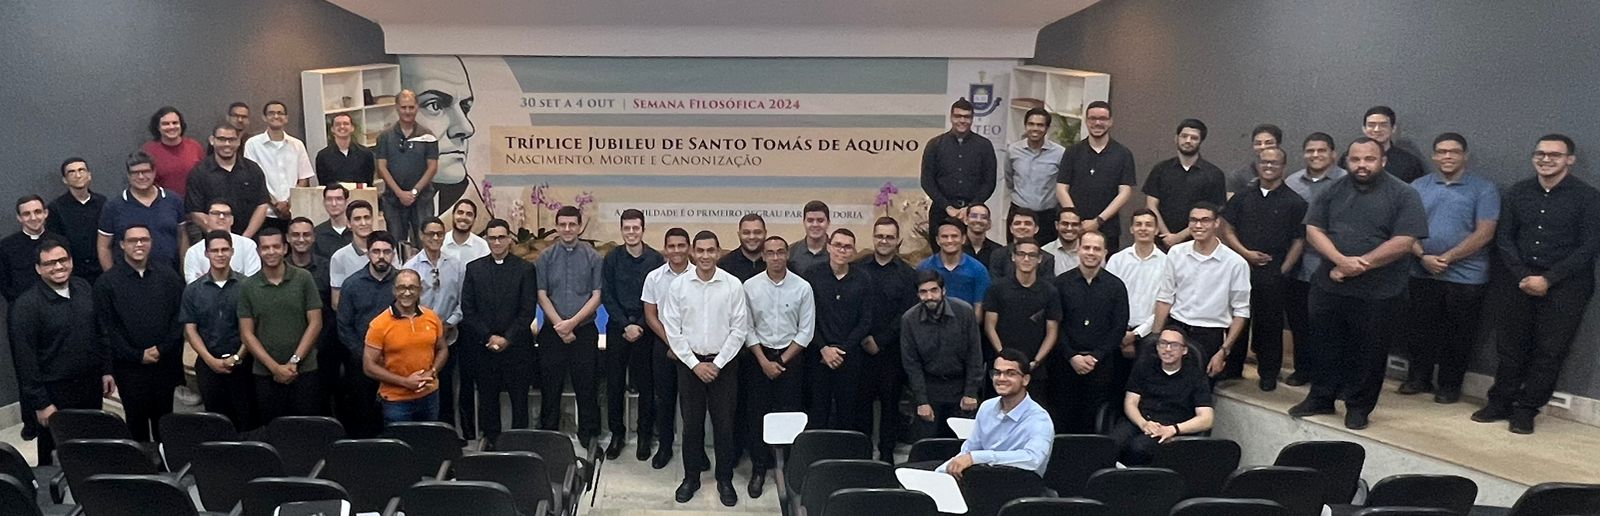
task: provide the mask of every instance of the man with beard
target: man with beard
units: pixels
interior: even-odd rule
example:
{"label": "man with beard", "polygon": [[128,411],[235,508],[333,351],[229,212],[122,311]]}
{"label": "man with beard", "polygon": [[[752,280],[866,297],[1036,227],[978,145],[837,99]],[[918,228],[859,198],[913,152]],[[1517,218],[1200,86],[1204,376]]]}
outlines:
{"label": "man with beard", "polygon": [[748,410],[740,422],[748,428],[740,442],[752,456],[752,472],[748,490],[751,498],[758,498],[762,492],[767,471],[775,467],[772,452],[761,438],[764,416],[772,412],[794,412],[802,410],[802,378],[804,362],[800,357],[813,338],[816,326],[815,300],[809,283],[787,270],[787,243],[781,236],[768,237],[763,246],[767,272],[744,282],[742,287],[750,312],[750,330],[744,342],[750,350],[741,369],[740,390],[749,404]]}
{"label": "man with beard", "polygon": [[244,281],[241,287],[238,309],[241,338],[254,360],[255,391],[258,422],[265,424],[279,416],[300,415],[323,415],[326,411],[317,369],[318,359],[316,341],[321,332],[322,307],[311,273],[288,265],[284,258],[286,249],[283,234],[274,228],[266,228],[258,237],[262,271]]}
{"label": "man with beard", "polygon": [[[248,237],[233,233],[233,247],[236,251],[232,265],[233,269],[244,275],[253,275],[263,267],[257,251],[257,244]],[[208,260],[205,255],[205,246],[203,242],[197,242],[188,248],[184,255],[182,272],[184,281],[192,281],[205,275],[209,270]],[[207,231],[228,231],[232,226],[235,216],[229,203],[220,200],[210,204],[205,221]],[[245,252],[246,256],[239,255]]]}
{"label": "man with beard", "polygon": [[918,434],[953,438],[953,431],[948,428],[947,421],[950,417],[969,417],[977,407],[985,369],[981,356],[979,330],[974,310],[963,300],[946,296],[943,277],[932,271],[922,270],[917,275],[917,294],[921,304],[908,310],[900,316],[901,356],[918,423],[924,430]]}
{"label": "man with beard", "polygon": [[[485,237],[490,249],[489,255],[468,263],[463,283],[461,303],[462,315],[460,352],[463,356],[461,368],[472,369],[478,397],[478,427],[490,441],[502,433],[500,396],[503,391],[509,396],[512,428],[520,429],[529,428],[528,392],[531,377],[527,370],[533,367],[533,340],[530,328],[534,316],[537,280],[533,265],[510,252],[512,241],[509,224],[502,219],[492,219],[486,226]],[[468,427],[463,427],[463,438],[472,439],[477,437]]]}
{"label": "man with beard", "polygon": [[346,278],[341,287],[337,316],[340,340],[348,353],[346,383],[343,390],[346,411],[344,425],[349,435],[356,438],[374,437],[381,430],[382,414],[377,404],[377,382],[367,375],[356,373],[364,370],[364,345],[370,324],[375,317],[394,303],[394,260],[398,246],[394,238],[385,231],[374,231],[368,239],[368,266]]}
{"label": "man with beard", "polygon": [[648,327],[658,338],[659,343],[650,354],[656,358],[653,365],[656,422],[655,435],[659,440],[658,449],[652,460],[651,466],[655,469],[665,469],[673,455],[672,447],[676,431],[676,420],[678,397],[676,368],[678,364],[666,338],[667,332],[660,319],[660,304],[667,295],[669,286],[678,278],[691,270],[688,257],[690,243],[688,234],[683,228],[676,227],[668,229],[664,236],[662,252],[665,263],[648,274],[641,289],[640,297]]}
{"label": "man with beard", "polygon": [[[1010,190],[1011,208],[1008,213],[1016,213],[1020,208],[1034,212],[1036,221],[1053,221],[1060,206],[1053,190],[1066,150],[1062,145],[1047,138],[1052,121],[1052,115],[1042,107],[1034,107],[1024,114],[1024,139],[1011,143],[1007,148],[1008,159],[1005,172],[1006,182]],[[1054,226],[1039,226],[1037,235],[1032,236],[1039,242],[1049,242],[1056,238]]]}
{"label": "man with beard", "polygon": [[763,258],[763,247],[767,234],[764,218],[757,213],[748,213],[741,218],[739,224],[739,246],[735,251],[727,253],[718,261],[718,268],[728,272],[742,282],[765,272],[766,268]]}
{"label": "man with beard", "polygon": [[948,473],[960,480],[969,467],[979,464],[1018,468],[1044,477],[1051,455],[1054,437],[1053,423],[1049,414],[1030,397],[1029,390],[1032,369],[1025,354],[1016,350],[1006,350],[996,361],[991,373],[993,387],[999,396],[987,400],[979,407],[973,434],[963,442],[960,454],[939,466],[936,471]]}
{"label": "man with beard", "polygon": [[36,195],[28,195],[19,198],[15,206],[17,219],[21,226],[19,231],[0,240],[0,292],[8,302],[8,306],[14,306],[18,297],[36,282],[37,272],[30,273],[29,264],[37,261],[38,245],[44,241],[49,240],[64,244],[65,239],[58,235],[46,233],[46,223],[49,213],[44,200]]}
{"label": "man with beard", "polygon": [[1309,303],[1315,351],[1311,393],[1288,412],[1293,417],[1335,413],[1334,398],[1343,393],[1346,407],[1345,426],[1353,431],[1366,428],[1381,391],[1387,360],[1385,335],[1405,293],[1409,266],[1405,259],[1415,242],[1428,236],[1427,218],[1419,194],[1405,183],[1384,172],[1385,159],[1380,141],[1362,137],[1348,147],[1350,176],[1333,184],[1308,210],[1305,222],[1308,241],[1327,259],[1313,279]]}
{"label": "man with beard", "polygon": [[[1222,213],[1230,228],[1224,236],[1225,243],[1250,263],[1251,303],[1251,320],[1246,322],[1245,340],[1255,352],[1258,366],[1258,387],[1265,392],[1275,390],[1282,365],[1282,348],[1285,313],[1285,282],[1297,263],[1304,247],[1304,214],[1307,204],[1289,188],[1282,188],[1286,153],[1281,149],[1273,147],[1261,151],[1256,167],[1257,179],[1250,190],[1235,193]],[[1240,345],[1227,356],[1225,368],[1218,378],[1222,380],[1241,378],[1246,357],[1246,346]]]}
{"label": "man with beard", "polygon": [[1079,215],[1075,209],[1068,207],[1063,207],[1058,213],[1057,219],[1054,223],[1057,230],[1057,240],[1045,244],[1040,248],[1045,254],[1042,260],[1053,263],[1053,272],[1063,272],[1076,268],[1079,264],[1078,249],[1078,237],[1085,230]]}
{"label": "man with beard", "polygon": [[96,255],[97,226],[106,202],[106,197],[91,190],[92,175],[83,158],[72,157],[64,161],[60,168],[63,183],[67,186],[67,192],[51,201],[47,209],[50,215],[47,219],[45,227],[48,232],[64,237],[76,262],[73,274],[92,282],[103,272]]}
{"label": "man with beard", "polygon": [[160,442],[159,419],[172,411],[174,388],[182,382],[182,330],[177,320],[184,284],[175,270],[148,262],[151,238],[148,228],[133,226],[124,231],[121,245],[124,251],[122,262],[102,276],[94,285],[96,324],[112,358],[113,373],[120,388],[125,418],[136,441]]}
{"label": "man with beard", "polygon": [[423,218],[434,216],[433,190],[432,181],[438,170],[438,138],[428,128],[417,123],[420,102],[418,96],[410,89],[400,91],[396,98],[397,121],[379,135],[375,154],[377,175],[384,181],[385,190],[378,200],[388,229],[399,240],[413,244],[418,243],[415,234]]}
{"label": "man with beard", "polygon": [[1201,201],[1188,211],[1187,221],[1192,240],[1175,245],[1170,249],[1157,293],[1153,324],[1154,334],[1166,326],[1179,327],[1193,344],[1201,351],[1206,375],[1216,377],[1222,370],[1228,353],[1241,334],[1250,315],[1250,281],[1249,264],[1233,250],[1223,245],[1217,234],[1220,222],[1218,206]]}
{"label": "man with beard", "polygon": [[[1086,107],[1084,124],[1088,132],[1087,145],[1075,145],[1067,151],[1061,162],[1056,191],[1057,198],[1063,208],[1072,208],[1082,216],[1082,231],[1098,231],[1107,237],[1107,249],[1118,249],[1120,235],[1119,212],[1131,198],[1136,180],[1134,159],[1131,151],[1108,135],[1113,125],[1111,105],[1104,101],[1093,101]],[[1076,266],[1060,267],[1056,270],[1064,271]]]}
{"label": "man with beard", "polygon": [[863,344],[866,360],[864,377],[856,411],[862,417],[858,428],[870,436],[874,401],[878,404],[878,460],[895,464],[894,450],[907,425],[907,419],[900,407],[906,374],[903,368],[901,355],[900,316],[918,303],[916,283],[917,272],[899,256],[901,237],[899,222],[890,217],[880,217],[873,225],[873,254],[858,261],[853,265],[868,271],[875,284],[876,298],[871,330]]}
{"label": "man with beard", "polygon": [[1191,238],[1187,223],[1188,208],[1201,201],[1221,205],[1227,201],[1226,179],[1220,169],[1200,156],[1200,150],[1207,133],[1206,125],[1197,119],[1185,119],[1179,124],[1176,136],[1178,156],[1158,163],[1147,176],[1143,191],[1146,196],[1146,207],[1156,213],[1162,233],[1158,238],[1165,249]]}
{"label": "man with beard", "polygon": [[[403,268],[395,276],[393,294],[394,301],[389,309],[381,311],[370,323],[364,346],[364,373],[380,384],[378,391],[384,423],[436,421],[439,417],[439,402],[437,373],[447,359],[449,351],[445,337],[445,325],[434,311],[419,302],[423,283],[417,271]],[[437,224],[442,237],[443,225]]]}
{"label": "man with beard", "polygon": [[256,162],[240,155],[239,148],[244,135],[240,130],[228,125],[219,125],[213,129],[209,140],[212,150],[210,156],[200,162],[188,177],[184,205],[193,223],[204,227],[208,226],[206,219],[213,202],[226,202],[234,217],[228,230],[251,239],[261,227],[267,215],[270,199],[264,173]]}
{"label": "man with beard", "polygon": [[451,231],[443,246],[446,251],[454,253],[464,262],[469,263],[477,259],[490,254],[490,247],[484,238],[472,233],[472,229],[477,219],[477,205],[468,199],[462,199],[455,202],[450,215]]}
{"label": "man with beard", "polygon": [[931,200],[929,221],[947,218],[966,220],[970,207],[984,202],[994,193],[997,167],[993,145],[988,139],[971,131],[975,107],[963,97],[951,105],[949,115],[952,129],[929,140],[924,150],[921,168],[921,186]]}
{"label": "man with beard", "polygon": [[606,375],[607,418],[611,433],[611,440],[606,449],[607,459],[619,458],[626,441],[627,425],[625,419],[627,400],[627,387],[630,378],[638,393],[636,458],[642,462],[650,457],[656,413],[654,399],[653,353],[656,335],[648,329],[641,295],[647,276],[665,262],[663,256],[644,242],[645,214],[638,209],[626,209],[618,222],[624,245],[606,254],[602,264],[602,301],[609,318],[607,324],[607,348],[602,352]]}
{"label": "man with beard", "polygon": [[352,236],[347,215],[347,206],[349,191],[338,182],[324,184],[322,199],[327,218],[324,222],[315,226],[315,254],[326,259],[351,242]]}

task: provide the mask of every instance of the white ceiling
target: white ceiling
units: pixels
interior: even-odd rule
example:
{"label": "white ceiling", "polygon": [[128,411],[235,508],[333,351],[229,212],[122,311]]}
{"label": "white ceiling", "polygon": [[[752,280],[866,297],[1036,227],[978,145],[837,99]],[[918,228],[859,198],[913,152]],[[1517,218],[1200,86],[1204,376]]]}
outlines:
{"label": "white ceiling", "polygon": [[389,54],[608,56],[764,56],[811,57],[968,57],[1031,58],[1039,29],[1093,4],[1098,0],[816,0],[783,2],[768,0],[597,0],[575,1],[538,0],[328,0],[335,5],[379,23],[383,29]]}

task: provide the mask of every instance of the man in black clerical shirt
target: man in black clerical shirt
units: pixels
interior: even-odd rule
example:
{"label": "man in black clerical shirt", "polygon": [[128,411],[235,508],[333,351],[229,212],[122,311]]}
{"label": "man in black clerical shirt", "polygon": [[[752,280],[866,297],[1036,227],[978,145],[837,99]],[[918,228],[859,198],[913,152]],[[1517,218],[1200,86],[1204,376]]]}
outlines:
{"label": "man in black clerical shirt", "polygon": [[121,390],[120,397],[132,437],[140,441],[160,441],[159,419],[172,411],[174,388],[182,382],[182,328],[178,321],[184,284],[176,270],[149,262],[152,237],[148,227],[135,225],[124,230],[121,240],[122,258],[111,270],[101,276],[94,285],[96,322],[112,359],[114,375]]}
{"label": "man in black clerical shirt", "polygon": [[875,285],[876,301],[872,326],[864,345],[866,367],[856,410],[861,422],[856,427],[870,436],[873,420],[873,403],[879,404],[877,449],[879,460],[894,463],[894,449],[906,426],[906,416],[899,410],[905,379],[900,350],[900,315],[917,304],[915,277],[917,272],[898,255],[901,242],[899,222],[890,217],[880,217],[873,225],[873,254],[857,261],[853,266],[869,271]]}
{"label": "man in black clerical shirt", "polygon": [[[985,264],[991,277],[991,285],[1013,275],[1015,271],[1014,247],[1019,240],[1026,239],[1034,240],[1036,244],[1047,241],[1038,238],[1042,228],[1038,213],[1026,208],[1014,207],[1008,217],[1008,231],[1010,243],[994,252]],[[1054,256],[1045,255],[1038,263],[1036,274],[1047,282],[1056,276]],[[1043,372],[1036,370],[1033,374],[1034,381],[1041,381]],[[994,357],[987,354],[986,347],[986,362]],[[1060,210],[1052,210],[1053,214]],[[1050,232],[1055,235],[1055,231]]]}
{"label": "man in black clerical shirt", "polygon": [[760,214],[748,213],[741,218],[739,224],[739,248],[727,253],[717,262],[717,266],[741,281],[745,281],[765,271],[762,248],[767,236],[767,232],[764,219]]}
{"label": "man in black clerical shirt", "polygon": [[[962,98],[953,103],[950,109],[951,129],[929,140],[924,151],[921,167],[921,186],[932,201],[928,220],[940,220],[951,217],[965,221],[970,206],[983,203],[992,195],[996,186],[997,161],[992,143],[986,138],[971,131],[975,108],[967,99]],[[934,243],[930,234],[930,246]]]}
{"label": "man in black clerical shirt", "polygon": [[808,427],[819,429],[856,429],[858,422],[857,415],[853,414],[866,355],[862,342],[868,335],[873,318],[875,294],[873,282],[865,268],[852,266],[850,260],[855,254],[856,237],[850,230],[841,228],[833,231],[828,241],[829,262],[802,273],[802,277],[812,286],[815,303],[817,330],[812,343],[807,349],[807,371],[810,377],[812,398]]}
{"label": "man in black clerical shirt", "polygon": [[1119,445],[1119,462],[1131,466],[1149,464],[1158,445],[1164,444],[1181,435],[1201,433],[1211,429],[1214,420],[1213,399],[1210,382],[1202,366],[1187,356],[1189,349],[1186,335],[1178,328],[1169,326],[1162,330],[1156,344],[1156,352],[1139,359],[1130,377],[1122,405],[1123,418],[1118,418],[1109,434]]}
{"label": "man in black clerical shirt", "polygon": [[969,206],[965,219],[967,230],[962,248],[965,253],[973,257],[983,264],[988,264],[994,251],[1003,247],[999,244],[986,236],[992,224],[991,210],[985,205],[980,203]]}
{"label": "man in black clerical shirt", "polygon": [[35,270],[38,246],[45,240],[53,240],[66,246],[66,239],[59,235],[48,233],[45,227],[49,212],[43,199],[36,195],[27,195],[18,199],[15,207],[17,220],[21,226],[19,231],[0,240],[0,295],[4,296],[10,306],[15,306],[16,298],[38,281],[38,274]]}
{"label": "man in black clerical shirt", "polygon": [[[504,391],[509,395],[512,428],[529,428],[528,392],[531,378],[526,372],[534,367],[531,329],[536,295],[536,273],[532,264],[509,252],[512,243],[509,224],[501,219],[492,219],[484,233],[492,254],[467,263],[461,298],[462,319],[457,349],[465,355],[461,368],[476,367],[475,379],[478,397],[478,428],[491,440],[501,433],[499,394]],[[465,435],[470,440],[477,436]]]}
{"label": "man in black clerical shirt", "polygon": [[1060,409],[1060,417],[1053,417],[1059,433],[1095,433],[1094,419],[1100,404],[1105,399],[1114,367],[1113,355],[1119,353],[1128,320],[1129,306],[1126,287],[1122,280],[1104,269],[1106,257],[1105,238],[1097,232],[1085,232],[1079,239],[1079,268],[1065,272],[1056,278],[1054,284],[1061,297],[1062,328],[1054,363],[1054,405]]}
{"label": "man in black clerical shirt", "polygon": [[1178,155],[1155,165],[1147,177],[1142,191],[1146,196],[1146,207],[1156,213],[1158,221],[1158,241],[1165,249],[1192,238],[1188,229],[1188,211],[1195,203],[1202,201],[1220,205],[1227,201],[1226,180],[1220,168],[1201,157],[1200,151],[1207,134],[1207,127],[1201,120],[1185,119],[1179,123],[1175,138]]}
{"label": "man in black clerical shirt", "polygon": [[328,145],[318,152],[315,158],[315,172],[320,185],[331,185],[343,182],[362,184],[372,184],[375,171],[375,158],[372,152],[361,145],[353,139],[355,128],[351,114],[347,112],[334,115],[330,125],[333,138]]}
{"label": "man in black clerical shirt", "polygon": [[[1291,189],[1284,185],[1286,153],[1280,148],[1273,147],[1261,150],[1255,167],[1257,179],[1248,189],[1236,193],[1229,201],[1222,214],[1231,229],[1224,234],[1223,241],[1250,264],[1251,284],[1250,307],[1251,318],[1247,320],[1244,333],[1258,360],[1259,388],[1264,391],[1274,391],[1282,366],[1282,347],[1285,316],[1288,305],[1287,286],[1304,250],[1304,219],[1307,203]],[[1246,356],[1245,345],[1231,347],[1219,379],[1241,378]]]}
{"label": "man in black clerical shirt", "polygon": [[1111,105],[1104,101],[1093,101],[1085,108],[1085,124],[1088,135],[1085,144],[1075,145],[1068,149],[1061,162],[1056,190],[1057,199],[1063,208],[1073,208],[1083,219],[1081,231],[1098,231],[1107,237],[1107,249],[1118,249],[1120,231],[1119,212],[1131,198],[1136,180],[1135,163],[1131,151],[1108,135],[1113,123]]}
{"label": "man in black clerical shirt", "polygon": [[102,209],[106,203],[106,197],[91,190],[92,175],[83,158],[73,157],[63,161],[60,170],[63,182],[67,187],[67,192],[51,201],[48,207],[49,216],[46,223],[47,231],[64,237],[76,261],[73,274],[93,282],[102,272],[97,256],[96,245],[98,234],[97,229]]}
{"label": "man in black clerical shirt", "polygon": [[1049,408],[1052,403],[1048,386],[1052,375],[1045,366],[1057,342],[1061,312],[1060,297],[1052,283],[1054,277],[1040,273],[1044,255],[1038,243],[1028,235],[1013,241],[1006,249],[1014,271],[1004,277],[996,278],[987,291],[983,302],[985,309],[983,325],[987,341],[985,348],[985,364],[992,364],[995,357],[1006,348],[1018,349],[1029,357],[1034,397]]}
{"label": "man in black clerical shirt", "polygon": [[[1363,116],[1363,124],[1362,129],[1364,136],[1379,143],[1382,147],[1385,160],[1384,170],[1408,184],[1426,174],[1420,158],[1396,145],[1394,139],[1398,131],[1398,122],[1396,114],[1390,107],[1380,105],[1368,109]],[[1353,166],[1347,162],[1349,151],[1347,147],[1346,155],[1340,157],[1339,161],[1347,171]]]}

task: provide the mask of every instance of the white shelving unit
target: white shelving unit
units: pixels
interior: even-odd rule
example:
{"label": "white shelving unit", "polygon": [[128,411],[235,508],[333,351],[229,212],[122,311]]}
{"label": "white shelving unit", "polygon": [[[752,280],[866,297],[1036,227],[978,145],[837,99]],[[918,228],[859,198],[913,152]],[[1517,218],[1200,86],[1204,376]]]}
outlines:
{"label": "white shelving unit", "polygon": [[[1015,67],[1010,82],[1009,115],[1006,142],[1015,141],[1024,138],[1024,113],[1042,102],[1043,107],[1056,115],[1077,121],[1081,129],[1085,105],[1098,100],[1109,100],[1109,74],[1069,69],[1030,65]],[[1059,120],[1052,123],[1052,132],[1060,130],[1062,125]],[[1079,139],[1085,137],[1086,133],[1079,129]]]}
{"label": "white shelving unit", "polygon": [[[354,139],[369,147],[375,145],[377,135],[383,128],[396,120],[397,116],[393,107],[394,97],[401,89],[399,67],[394,64],[370,64],[366,65],[303,71],[301,75],[304,120],[307,134],[304,140],[308,151],[313,156],[328,144],[331,137],[329,130],[333,115],[349,112],[356,127]],[[367,103],[367,92],[374,100]]]}

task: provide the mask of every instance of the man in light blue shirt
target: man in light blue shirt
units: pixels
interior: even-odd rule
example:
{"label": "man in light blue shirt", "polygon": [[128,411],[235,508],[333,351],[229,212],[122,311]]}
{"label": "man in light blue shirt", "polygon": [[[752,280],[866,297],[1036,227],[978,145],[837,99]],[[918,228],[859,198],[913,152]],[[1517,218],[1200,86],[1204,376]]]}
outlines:
{"label": "man in light blue shirt", "polygon": [[1494,182],[1466,172],[1467,144],[1464,137],[1456,133],[1444,133],[1435,139],[1432,158],[1439,172],[1421,177],[1411,183],[1422,199],[1428,217],[1429,237],[1413,245],[1412,254],[1418,258],[1411,266],[1409,318],[1416,337],[1410,340],[1410,364],[1407,381],[1396,391],[1402,395],[1434,391],[1436,403],[1453,403],[1459,400],[1471,347],[1478,339],[1480,309],[1489,275],[1488,245],[1494,237],[1500,211],[1500,195]]}
{"label": "man in light blue shirt", "polygon": [[[1306,245],[1298,269],[1287,283],[1286,290],[1287,301],[1286,318],[1296,344],[1293,348],[1293,361],[1297,369],[1285,381],[1289,386],[1304,386],[1309,380],[1299,367],[1307,362],[1302,360],[1301,350],[1312,346],[1300,344],[1310,342],[1308,303],[1309,285],[1313,273],[1321,266],[1323,259],[1312,246]],[[1303,156],[1307,167],[1287,176],[1284,184],[1303,198],[1310,206],[1337,180],[1347,175],[1347,171],[1336,164],[1338,154],[1332,137],[1326,133],[1314,132],[1306,137],[1303,143]]]}
{"label": "man in light blue shirt", "polygon": [[[1025,112],[1025,138],[1007,145],[1007,160],[1005,164],[1005,178],[1010,194],[1012,212],[1020,207],[1034,211],[1036,221],[1054,221],[1059,205],[1054,189],[1066,148],[1046,137],[1052,122],[1052,115],[1042,107],[1037,107]],[[1053,241],[1056,237],[1055,227],[1041,224],[1035,239],[1041,242]]]}
{"label": "man in light blue shirt", "polygon": [[[421,225],[421,240],[423,249],[404,264],[402,268],[416,271],[421,279],[422,291],[419,304],[435,312],[445,326],[444,335],[448,345],[453,345],[458,336],[456,328],[463,316],[460,306],[466,263],[456,252],[443,248],[448,239],[449,227],[440,219],[434,216]],[[439,419],[447,423],[453,423],[459,407],[462,422],[471,419],[474,406],[470,400],[473,378],[470,374],[459,376],[460,366],[455,358],[448,358],[444,367],[439,372]],[[465,403],[455,404],[459,392],[469,400]],[[458,377],[465,388],[457,392],[456,385]]]}
{"label": "man in light blue shirt", "polygon": [[984,400],[977,413],[975,428],[972,435],[963,443],[960,454],[939,466],[936,471],[948,473],[959,480],[967,468],[977,464],[1014,467],[1034,472],[1043,478],[1051,453],[1054,435],[1054,425],[1048,413],[1028,395],[1027,388],[1031,378],[1030,358],[1014,348],[1007,348],[995,359],[991,373],[992,384],[999,397]]}

